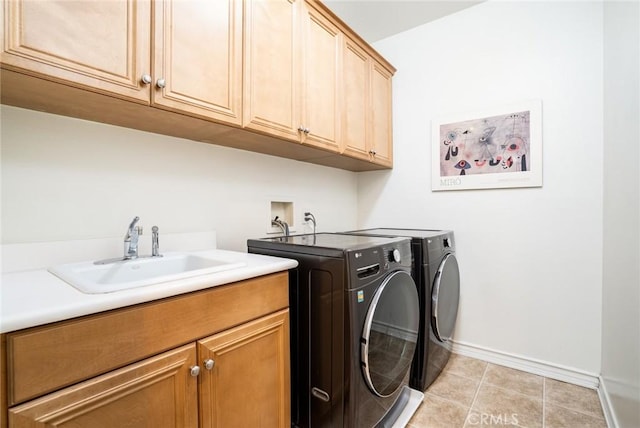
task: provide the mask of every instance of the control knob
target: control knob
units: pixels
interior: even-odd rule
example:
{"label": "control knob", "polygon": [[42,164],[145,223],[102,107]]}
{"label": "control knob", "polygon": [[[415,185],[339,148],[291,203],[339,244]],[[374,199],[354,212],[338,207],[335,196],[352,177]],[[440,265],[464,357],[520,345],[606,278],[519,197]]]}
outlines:
{"label": "control knob", "polygon": [[395,250],[390,251],[389,256],[389,260],[397,263],[401,262],[401,254],[399,250],[397,249],[393,249]]}

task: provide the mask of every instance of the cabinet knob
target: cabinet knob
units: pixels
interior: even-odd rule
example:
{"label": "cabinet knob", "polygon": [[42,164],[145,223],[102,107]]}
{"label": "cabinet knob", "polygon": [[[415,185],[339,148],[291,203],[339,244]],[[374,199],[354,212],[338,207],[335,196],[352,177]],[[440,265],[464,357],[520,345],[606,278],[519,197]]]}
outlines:
{"label": "cabinet knob", "polygon": [[166,84],[166,80],[162,78],[161,78],[157,80],[156,85],[159,88],[165,88]]}
{"label": "cabinet knob", "polygon": [[196,365],[190,368],[190,374],[192,377],[196,377],[199,375],[200,371],[200,367]]}
{"label": "cabinet knob", "polygon": [[310,133],[310,129],[308,128],[306,128],[302,131],[306,134],[309,134]]}
{"label": "cabinet knob", "polygon": [[147,84],[147,85],[152,83],[152,79],[150,75],[148,74],[143,74],[141,78],[142,83]]}
{"label": "cabinet knob", "polygon": [[212,370],[215,364],[214,360],[212,359],[208,359],[204,361],[204,367],[208,370]]}
{"label": "cabinet knob", "polygon": [[298,128],[299,133],[300,132],[303,132],[304,133],[305,128],[301,126]]}

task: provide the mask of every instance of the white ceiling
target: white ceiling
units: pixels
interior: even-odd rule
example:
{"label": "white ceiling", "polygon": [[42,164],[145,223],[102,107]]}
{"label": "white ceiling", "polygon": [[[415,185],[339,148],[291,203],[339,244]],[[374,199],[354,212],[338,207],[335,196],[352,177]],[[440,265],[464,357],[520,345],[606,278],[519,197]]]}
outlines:
{"label": "white ceiling", "polygon": [[371,43],[456,12],[482,2],[480,1],[442,0],[433,1],[429,0],[390,1],[381,0],[323,0],[324,4],[328,7],[367,42]]}

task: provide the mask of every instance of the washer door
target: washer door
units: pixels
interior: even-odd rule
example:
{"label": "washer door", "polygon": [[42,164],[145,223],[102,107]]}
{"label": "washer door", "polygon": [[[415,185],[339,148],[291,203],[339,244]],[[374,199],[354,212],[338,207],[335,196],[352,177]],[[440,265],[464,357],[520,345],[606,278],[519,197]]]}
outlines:
{"label": "washer door", "polygon": [[440,341],[445,342],[450,340],[454,331],[458,308],[459,300],[460,278],[457,259],[453,253],[448,253],[443,259],[437,271],[432,289],[432,328],[435,335]]}
{"label": "washer door", "polygon": [[419,315],[418,296],[415,283],[409,274],[403,271],[396,271],[385,278],[382,284],[377,290],[368,309],[361,341],[361,364],[364,377],[370,389],[377,395],[383,397],[390,396],[402,385],[406,375],[410,369],[416,346],[419,324]]}

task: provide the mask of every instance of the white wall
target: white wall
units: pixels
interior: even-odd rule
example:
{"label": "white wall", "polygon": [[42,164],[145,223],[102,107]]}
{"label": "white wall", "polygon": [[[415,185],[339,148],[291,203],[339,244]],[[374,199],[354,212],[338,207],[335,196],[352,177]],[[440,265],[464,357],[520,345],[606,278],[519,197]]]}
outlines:
{"label": "white wall", "polygon": [[170,137],[6,106],[1,106],[2,244],[124,236],[129,221],[138,214],[146,230],[142,239],[150,239],[150,226],[158,225],[161,233],[216,231],[218,248],[246,251],[246,239],[266,236],[271,200],[289,200],[294,201],[297,231],[303,231],[303,212],[308,209],[316,216],[319,231],[347,230],[356,227],[357,209],[357,176],[351,172]]}
{"label": "white wall", "polygon": [[[602,264],[602,154],[603,150],[602,85],[603,71],[602,4],[595,2],[494,2],[490,1],[376,43],[375,47],[399,70],[394,78],[394,171],[364,173],[359,176],[359,227],[384,226],[454,229],[462,277],[460,309],[455,339],[459,342],[596,374],[600,371]],[[430,190],[431,156],[431,120],[446,114],[476,110],[531,99],[542,99],[543,121],[543,188],[434,192]]]}
{"label": "white wall", "polygon": [[620,427],[640,427],[640,198],[640,148],[640,6],[638,2],[604,2],[604,218],[602,370],[603,385],[611,402],[615,419]]}

